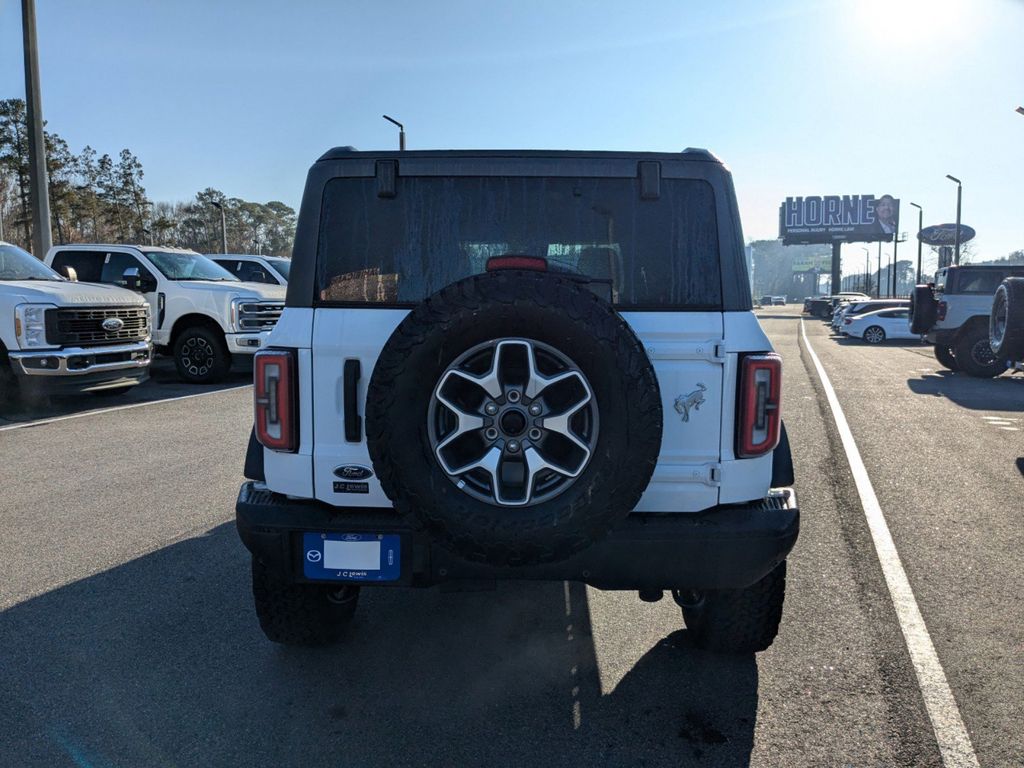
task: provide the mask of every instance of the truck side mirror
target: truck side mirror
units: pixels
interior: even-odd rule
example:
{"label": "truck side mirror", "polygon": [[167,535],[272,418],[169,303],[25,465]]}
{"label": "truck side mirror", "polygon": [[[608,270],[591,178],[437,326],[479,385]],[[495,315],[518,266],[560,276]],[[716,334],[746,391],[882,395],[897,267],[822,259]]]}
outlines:
{"label": "truck side mirror", "polygon": [[139,267],[130,267],[125,269],[122,276],[126,287],[130,290],[139,291],[141,282]]}
{"label": "truck side mirror", "polygon": [[61,268],[61,271],[66,278],[70,281],[74,282],[78,281],[77,271],[70,265],[66,265]]}

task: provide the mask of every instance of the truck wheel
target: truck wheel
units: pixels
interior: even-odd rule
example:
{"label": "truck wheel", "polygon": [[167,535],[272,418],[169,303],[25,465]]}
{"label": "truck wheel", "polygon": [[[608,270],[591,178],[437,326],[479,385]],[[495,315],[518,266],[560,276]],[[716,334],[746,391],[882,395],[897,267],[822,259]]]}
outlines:
{"label": "truck wheel", "polygon": [[716,591],[702,594],[674,592],[673,596],[681,606],[686,627],[696,646],[707,651],[731,654],[744,654],[762,651],[769,647],[777,635],[782,614],[785,592],[786,562],[784,561],[761,580],[744,589]]}
{"label": "truck wheel", "polygon": [[880,344],[885,340],[886,336],[884,329],[878,326],[871,326],[866,329],[863,335],[864,341],[871,344]]}
{"label": "truck wheel", "polygon": [[286,581],[254,556],[252,562],[252,590],[256,612],[261,628],[268,639],[277,643],[293,646],[323,646],[337,642],[352,619],[358,603],[359,587],[350,585],[295,584]]}
{"label": "truck wheel", "polygon": [[221,333],[202,326],[195,326],[186,329],[179,334],[174,343],[172,352],[177,372],[182,380],[190,383],[207,384],[222,380],[230,370],[231,358]]}
{"label": "truck wheel", "polygon": [[936,344],[934,347],[934,355],[937,361],[944,367],[952,371],[958,371],[959,367],[951,347],[944,345]]}
{"label": "truck wheel", "polygon": [[990,345],[988,328],[978,323],[962,330],[955,342],[953,348],[956,360],[961,370],[974,377],[989,378],[999,376],[1006,368],[1004,360],[994,354]]}
{"label": "truck wheel", "polygon": [[642,345],[624,319],[577,278],[546,272],[501,270],[467,277],[428,298],[407,315],[384,346],[371,377],[366,398],[366,435],[375,473],[398,512],[448,550],[468,560],[504,566],[557,562],[589,546],[632,510],[649,483],[661,447],[662,409],[657,377]]}
{"label": "truck wheel", "polygon": [[990,346],[995,354],[1002,360],[1024,360],[1024,278],[1005,278],[997,289],[993,299],[992,309],[990,314],[989,333]]}
{"label": "truck wheel", "polygon": [[932,288],[927,285],[917,285],[911,294],[909,307],[910,329],[913,334],[926,334],[936,322],[937,312],[937,303]]}

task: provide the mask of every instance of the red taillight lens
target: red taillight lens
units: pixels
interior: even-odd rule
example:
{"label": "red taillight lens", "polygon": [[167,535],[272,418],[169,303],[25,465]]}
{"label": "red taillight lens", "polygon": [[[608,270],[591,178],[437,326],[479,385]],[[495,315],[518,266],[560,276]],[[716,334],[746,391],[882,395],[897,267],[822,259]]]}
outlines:
{"label": "red taillight lens", "polygon": [[258,352],[254,360],[254,416],[256,437],[261,444],[270,449],[283,452],[296,452],[298,445],[297,400],[295,355],[292,351],[271,349]]}
{"label": "red taillight lens", "polygon": [[547,271],[548,265],[546,258],[527,256],[502,256],[489,258],[486,263],[486,271],[490,272],[493,271],[507,269],[516,269],[538,271]]}
{"label": "red taillight lens", "polygon": [[947,310],[947,302],[943,301],[939,301],[937,305],[936,315],[937,319],[941,321],[946,318]]}
{"label": "red taillight lens", "polygon": [[767,353],[743,357],[740,380],[740,401],[736,452],[739,458],[750,458],[760,456],[773,451],[779,442],[781,415],[781,383],[782,361],[777,354]]}

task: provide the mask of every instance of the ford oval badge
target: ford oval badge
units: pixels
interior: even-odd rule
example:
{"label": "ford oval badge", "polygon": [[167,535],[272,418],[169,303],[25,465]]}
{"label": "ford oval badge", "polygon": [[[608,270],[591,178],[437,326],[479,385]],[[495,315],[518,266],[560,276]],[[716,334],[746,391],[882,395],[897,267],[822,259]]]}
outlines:
{"label": "ford oval badge", "polygon": [[122,319],[115,317],[110,317],[102,321],[101,326],[105,331],[114,332],[119,331],[124,327],[124,322]]}
{"label": "ford oval badge", "polygon": [[334,469],[333,472],[336,477],[346,480],[364,480],[373,476],[373,472],[370,468],[360,465],[344,465]]}

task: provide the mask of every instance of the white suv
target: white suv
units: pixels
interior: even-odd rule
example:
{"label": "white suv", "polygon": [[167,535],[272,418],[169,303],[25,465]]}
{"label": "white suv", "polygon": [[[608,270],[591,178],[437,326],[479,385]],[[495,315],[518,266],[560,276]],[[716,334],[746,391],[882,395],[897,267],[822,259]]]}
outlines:
{"label": "white suv", "polygon": [[51,247],[45,262],[60,273],[73,268],[80,280],[107,283],[130,288],[143,294],[151,307],[153,344],[160,350],[172,354],[179,375],[183,380],[194,383],[210,383],[223,378],[229,371],[233,355],[251,356],[263,346],[284,305],[285,287],[242,282],[206,257],[191,250],[139,245],[103,244],[70,244]]}
{"label": "white suv", "polygon": [[297,233],[286,309],[255,364],[255,429],[236,510],[237,528],[252,554],[253,594],[261,627],[272,641],[294,644],[331,643],[352,616],[360,587],[508,579],[577,580],[604,589],[634,590],[651,602],[671,591],[697,644],[720,651],[764,650],[776,636],[783,605],[786,556],[796,541],[799,517],[780,405],[782,364],[753,314],[734,190],[728,170],[704,149],[675,154],[535,151],[357,152],[345,147],[326,153],[309,173]]}

